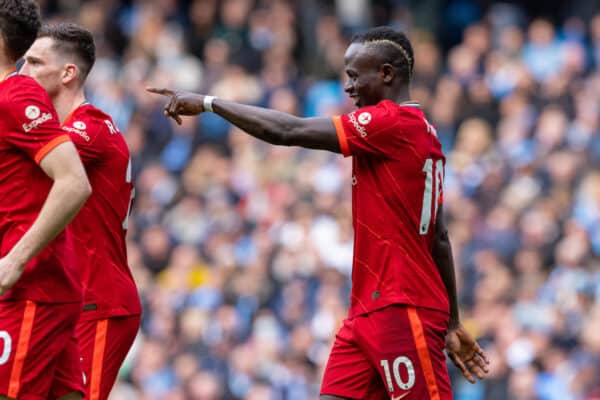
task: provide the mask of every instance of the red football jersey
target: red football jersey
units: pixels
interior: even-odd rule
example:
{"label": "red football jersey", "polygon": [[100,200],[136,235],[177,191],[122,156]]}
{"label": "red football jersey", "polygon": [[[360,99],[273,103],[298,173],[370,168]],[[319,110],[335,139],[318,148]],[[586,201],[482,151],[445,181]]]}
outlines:
{"label": "red football jersey", "polygon": [[352,199],[354,234],[354,251],[350,316],[366,313],[394,303],[399,303],[449,312],[449,303],[446,289],[431,255],[437,209],[441,203],[445,160],[434,129],[427,121],[418,104],[411,103],[399,105],[387,99],[374,106],[364,107],[349,114],[333,118],[342,152],[346,156],[353,155]]}
{"label": "red football jersey", "polygon": [[[60,144],[70,139],[60,128],[58,117],[45,90],[31,78],[14,74],[0,83],[0,256],[6,255],[35,221],[45,201],[53,182],[38,165],[46,154]],[[21,277],[5,295],[0,297],[1,301],[20,299],[51,303],[81,302],[81,288],[79,272],[73,256],[68,230],[62,232],[27,264]]]}
{"label": "red football jersey", "polygon": [[78,150],[92,186],[92,194],[72,224],[79,261],[82,267],[82,275],[84,302],[84,310],[81,319],[100,319],[119,316],[141,315],[141,307],[137,289],[127,263],[126,243],[125,239],[129,210],[134,193],[134,187],[132,183],[130,154],[124,139],[116,127],[110,116],[86,102],[73,111],[63,124],[62,129],[69,133]]}

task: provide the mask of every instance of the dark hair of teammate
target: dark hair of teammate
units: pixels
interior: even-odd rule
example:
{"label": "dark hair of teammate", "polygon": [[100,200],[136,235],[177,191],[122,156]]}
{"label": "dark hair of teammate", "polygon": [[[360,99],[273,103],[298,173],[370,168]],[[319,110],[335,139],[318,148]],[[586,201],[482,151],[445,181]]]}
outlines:
{"label": "dark hair of teammate", "polygon": [[382,57],[382,62],[391,64],[398,72],[398,74],[407,85],[410,81],[414,65],[414,58],[412,46],[406,35],[402,32],[384,26],[373,28],[365,32],[354,35],[351,40],[352,43],[360,43],[368,47],[375,46],[377,47]]}
{"label": "dark hair of teammate", "polygon": [[3,40],[5,49],[5,56],[12,61],[16,61],[21,58],[35,40],[41,25],[38,5],[33,0],[0,0],[0,34]]}
{"label": "dark hair of teammate", "polygon": [[73,61],[80,70],[80,81],[83,82],[87,77],[95,62],[95,46],[93,36],[90,32],[77,24],[69,23],[59,23],[61,24],[44,25],[39,32],[38,38],[50,37],[54,42],[54,48],[65,57],[74,57]]}

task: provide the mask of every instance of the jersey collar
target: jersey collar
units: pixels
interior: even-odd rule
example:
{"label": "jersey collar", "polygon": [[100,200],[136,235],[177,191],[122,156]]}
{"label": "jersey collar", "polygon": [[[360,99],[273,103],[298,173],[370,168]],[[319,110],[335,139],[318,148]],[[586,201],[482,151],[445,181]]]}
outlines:
{"label": "jersey collar", "polygon": [[81,103],[81,104],[71,111],[71,112],[64,121],[61,125],[61,126],[65,126],[72,118],[75,113],[79,108],[89,105],[90,104],[87,100]]}
{"label": "jersey collar", "polygon": [[407,106],[412,107],[421,108],[421,106],[418,102],[414,101],[408,101],[400,103],[400,106]]}

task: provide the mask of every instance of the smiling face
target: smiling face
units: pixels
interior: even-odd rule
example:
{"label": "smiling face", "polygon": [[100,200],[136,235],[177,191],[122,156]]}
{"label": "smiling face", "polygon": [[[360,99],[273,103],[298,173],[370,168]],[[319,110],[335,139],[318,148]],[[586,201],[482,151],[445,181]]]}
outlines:
{"label": "smiling face", "polygon": [[376,104],[382,100],[384,95],[384,89],[387,81],[386,74],[382,67],[382,61],[380,56],[376,54],[375,50],[361,43],[352,43],[348,48],[344,56],[345,70],[348,79],[344,86],[344,90],[353,100],[357,107],[362,107]]}

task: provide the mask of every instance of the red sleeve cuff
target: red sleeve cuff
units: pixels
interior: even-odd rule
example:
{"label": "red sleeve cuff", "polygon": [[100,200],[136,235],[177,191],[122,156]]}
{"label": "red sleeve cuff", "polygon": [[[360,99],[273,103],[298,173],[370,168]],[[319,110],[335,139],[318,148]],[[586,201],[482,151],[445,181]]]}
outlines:
{"label": "red sleeve cuff", "polygon": [[340,147],[342,154],[346,157],[351,155],[346,135],[340,116],[335,116],[331,119],[333,119],[334,126],[337,134]]}
{"label": "red sleeve cuff", "polygon": [[36,154],[34,159],[38,165],[44,157],[52,150],[60,144],[65,142],[70,141],[70,137],[65,134],[60,136],[56,137],[44,145]]}

